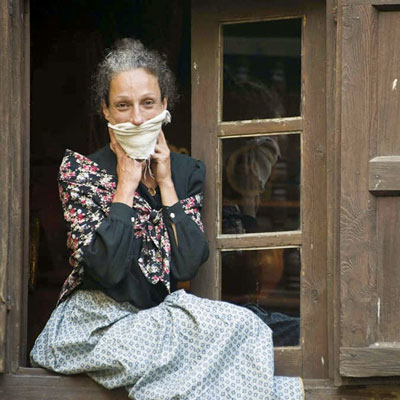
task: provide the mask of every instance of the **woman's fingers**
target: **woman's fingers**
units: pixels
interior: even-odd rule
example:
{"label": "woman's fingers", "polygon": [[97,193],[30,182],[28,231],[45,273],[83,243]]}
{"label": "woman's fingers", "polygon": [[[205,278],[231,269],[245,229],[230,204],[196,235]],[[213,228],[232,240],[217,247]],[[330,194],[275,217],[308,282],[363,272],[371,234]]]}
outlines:
{"label": "woman's fingers", "polygon": [[164,134],[162,130],[160,130],[160,134],[159,132],[157,143],[161,145],[167,145],[166,139]]}
{"label": "woman's fingers", "polygon": [[120,158],[126,155],[126,153],[118,142],[115,137],[115,135],[111,128],[107,128],[109,129],[110,140],[111,146],[112,151],[116,154],[117,158]]}
{"label": "woman's fingers", "polygon": [[170,151],[168,146],[164,135],[162,131],[160,131],[157,144],[155,148],[155,154],[152,155],[152,168],[156,178],[157,183],[159,184],[163,181],[169,181],[171,178],[170,155]]}
{"label": "woman's fingers", "polygon": [[170,151],[164,134],[162,130],[161,129],[158,138],[157,143],[155,147],[155,153],[152,157],[152,158],[157,159],[165,158],[165,157],[169,158],[169,155]]}

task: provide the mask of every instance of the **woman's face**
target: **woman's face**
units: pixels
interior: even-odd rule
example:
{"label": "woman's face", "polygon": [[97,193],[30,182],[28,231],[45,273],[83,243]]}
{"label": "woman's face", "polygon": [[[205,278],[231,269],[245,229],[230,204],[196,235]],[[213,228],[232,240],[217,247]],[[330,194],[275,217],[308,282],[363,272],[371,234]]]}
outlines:
{"label": "woman's face", "polygon": [[103,112],[106,120],[112,124],[130,122],[135,125],[140,125],[146,121],[152,119],[166,109],[167,105],[167,98],[161,99],[161,93],[157,78],[142,68],[122,72],[112,78],[110,85],[109,96],[109,107],[103,101]]}

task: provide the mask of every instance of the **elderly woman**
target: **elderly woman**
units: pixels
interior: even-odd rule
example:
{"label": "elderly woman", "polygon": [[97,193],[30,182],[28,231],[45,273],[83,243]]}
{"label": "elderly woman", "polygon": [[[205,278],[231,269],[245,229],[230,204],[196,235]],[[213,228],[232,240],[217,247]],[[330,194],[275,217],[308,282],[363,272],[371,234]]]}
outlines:
{"label": "elderly woman", "polygon": [[123,386],[127,389],[129,398],[145,400],[164,399],[303,399],[301,379],[273,377],[273,351],[270,328],[250,311],[227,303],[198,298],[181,290],[176,291],[176,282],[193,278],[201,265],[208,258],[208,249],[200,217],[204,164],[185,155],[170,153],[161,126],[171,118],[166,107],[175,100],[174,79],[164,60],[158,53],[145,49],[139,41],[124,39],[116,44],[99,66],[95,81],[96,95],[109,128],[110,144],[88,157],[67,150],[60,168],[59,178],[60,196],[69,230],[67,243],[71,250],[72,273],[64,283],[57,306],[31,352],[31,364],[64,374],[86,373],[98,383],[109,389]]}

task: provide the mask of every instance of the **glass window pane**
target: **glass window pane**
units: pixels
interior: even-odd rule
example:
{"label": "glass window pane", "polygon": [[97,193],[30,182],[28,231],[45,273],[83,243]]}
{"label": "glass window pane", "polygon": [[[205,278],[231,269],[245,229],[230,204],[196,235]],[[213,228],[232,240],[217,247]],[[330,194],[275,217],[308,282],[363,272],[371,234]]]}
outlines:
{"label": "glass window pane", "polygon": [[301,169],[300,160],[300,134],[283,134],[279,135],[226,139],[222,139],[223,169],[222,208],[222,234],[289,231],[300,229],[300,173]]}
{"label": "glass window pane", "polygon": [[237,24],[228,24],[223,26],[223,95],[222,120],[227,121],[299,116],[300,112],[301,90],[301,18]]}
{"label": "glass window pane", "polygon": [[301,254],[299,248],[281,248],[280,249],[225,251],[221,252],[222,270],[222,291],[221,296],[222,300],[246,306],[256,313],[270,326],[274,333],[274,345],[298,345],[300,330],[300,286]]}

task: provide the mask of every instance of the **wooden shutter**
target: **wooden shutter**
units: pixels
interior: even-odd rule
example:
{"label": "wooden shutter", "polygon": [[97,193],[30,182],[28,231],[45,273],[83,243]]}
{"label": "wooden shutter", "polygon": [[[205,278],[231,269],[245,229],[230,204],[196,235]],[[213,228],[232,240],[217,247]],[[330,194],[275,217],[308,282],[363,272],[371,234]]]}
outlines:
{"label": "wooden shutter", "polygon": [[340,207],[340,375],[349,377],[400,376],[400,1],[380,1],[344,0],[341,5],[338,15],[340,81],[341,119],[341,184]]}
{"label": "wooden shutter", "polygon": [[29,229],[28,216],[25,207],[28,203],[29,183],[28,169],[29,163],[29,108],[29,18],[27,4],[22,0],[0,1],[0,4],[0,164],[0,372],[7,370],[15,370],[24,356],[21,347],[21,336],[24,317],[24,295],[28,295],[23,289],[24,265],[26,258]]}

